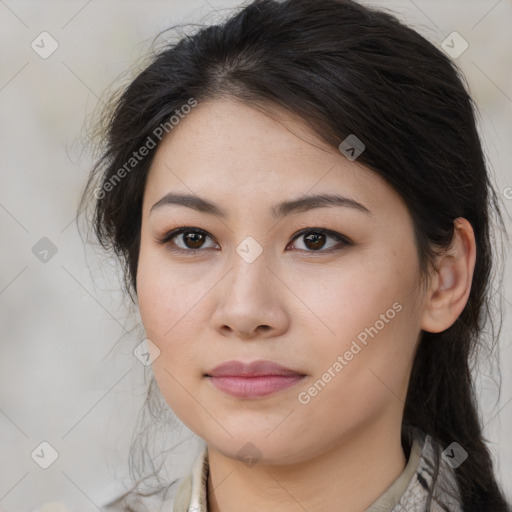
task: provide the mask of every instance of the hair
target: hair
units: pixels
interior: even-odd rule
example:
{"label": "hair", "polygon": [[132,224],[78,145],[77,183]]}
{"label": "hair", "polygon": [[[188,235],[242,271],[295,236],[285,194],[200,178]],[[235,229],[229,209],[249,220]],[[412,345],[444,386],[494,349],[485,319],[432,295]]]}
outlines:
{"label": "hair", "polygon": [[[491,457],[483,436],[472,373],[479,349],[496,350],[497,338],[491,316],[493,295],[491,285],[496,260],[491,239],[492,213],[503,228],[499,202],[489,176],[476,124],[476,106],[467,91],[467,83],[456,64],[420,34],[387,12],[373,9],[351,0],[255,0],[216,25],[204,26],[174,42],[167,42],[118,96],[107,113],[102,152],[89,177],[79,210],[93,204],[91,226],[103,249],[114,251],[122,266],[125,288],[132,299],[135,292],[141,228],[141,207],[147,174],[160,141],[154,132],[193,99],[199,102],[231,97],[272,115],[279,108],[306,120],[321,140],[336,148],[348,135],[355,134],[366,146],[357,161],[381,176],[402,196],[412,217],[421,274],[428,283],[429,271],[435,267],[436,256],[449,246],[454,234],[454,220],[461,216],[470,222],[475,233],[477,255],[470,294],[463,312],[451,327],[440,333],[421,332],[410,378],[402,423],[420,428],[445,447],[457,441],[470,455],[455,471],[463,508],[466,512],[505,512],[509,509],[495,476]],[[119,171],[148,140],[149,136],[157,144],[120,179]],[[492,332],[486,345],[485,327],[491,319]],[[149,386],[148,403],[154,390],[154,381]]]}

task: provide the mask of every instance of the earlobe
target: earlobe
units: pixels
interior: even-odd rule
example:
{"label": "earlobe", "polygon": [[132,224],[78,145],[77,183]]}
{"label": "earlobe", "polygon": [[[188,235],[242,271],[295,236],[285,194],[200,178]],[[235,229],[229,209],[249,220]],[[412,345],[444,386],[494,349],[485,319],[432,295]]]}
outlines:
{"label": "earlobe", "polygon": [[435,333],[441,332],[449,328],[457,319],[462,312],[469,297],[476,258],[476,246],[473,228],[466,219],[459,217],[454,222],[455,231],[451,246],[438,259],[435,274],[432,279],[430,287],[426,294],[420,328],[425,331]]}

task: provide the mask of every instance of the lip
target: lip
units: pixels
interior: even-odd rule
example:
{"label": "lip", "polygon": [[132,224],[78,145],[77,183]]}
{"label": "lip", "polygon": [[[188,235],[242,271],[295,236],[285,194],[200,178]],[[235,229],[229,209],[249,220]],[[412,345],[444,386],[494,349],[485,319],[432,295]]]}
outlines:
{"label": "lip", "polygon": [[257,398],[269,395],[289,388],[295,385],[303,379],[305,375],[297,371],[290,369],[271,361],[265,361],[260,360],[247,363],[240,361],[229,361],[217,366],[205,375],[212,384],[218,389],[230,395],[241,398]]}
{"label": "lip", "polygon": [[283,376],[298,375],[304,375],[297,371],[288,368],[271,361],[259,360],[247,363],[241,361],[233,360],[222,363],[206,374],[207,376],[216,377],[249,377],[264,376],[279,375]]}

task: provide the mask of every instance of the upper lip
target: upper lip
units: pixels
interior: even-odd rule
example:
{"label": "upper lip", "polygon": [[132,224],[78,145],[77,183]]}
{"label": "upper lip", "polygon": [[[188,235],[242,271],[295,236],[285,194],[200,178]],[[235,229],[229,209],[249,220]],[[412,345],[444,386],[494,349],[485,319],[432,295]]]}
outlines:
{"label": "upper lip", "polygon": [[285,367],[277,363],[271,361],[259,360],[247,363],[241,361],[232,360],[223,363],[217,366],[205,375],[213,377],[240,376],[245,377],[279,375],[305,375],[297,371]]}

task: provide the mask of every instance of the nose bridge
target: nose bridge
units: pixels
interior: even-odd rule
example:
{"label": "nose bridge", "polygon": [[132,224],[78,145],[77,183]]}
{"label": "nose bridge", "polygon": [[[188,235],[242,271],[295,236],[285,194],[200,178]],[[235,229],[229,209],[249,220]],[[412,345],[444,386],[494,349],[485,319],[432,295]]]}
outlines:
{"label": "nose bridge", "polygon": [[[278,298],[276,286],[271,268],[270,249],[264,250],[262,246],[254,240],[245,239],[236,247],[229,264],[231,269],[221,289],[218,299],[218,312],[217,320],[221,320],[224,325],[228,325],[234,330],[249,331],[258,325],[269,325],[273,323],[283,314],[282,307],[278,302]],[[276,310],[282,311],[280,315]]]}
{"label": "nose bridge", "polygon": [[236,294],[258,294],[266,289],[268,284],[268,277],[272,275],[270,268],[271,262],[269,257],[270,253],[270,249],[266,248],[252,236],[246,236],[238,245],[235,249],[232,260],[233,267],[230,280],[230,285],[236,289],[232,291]]}
{"label": "nose bridge", "polygon": [[212,319],[214,328],[223,334],[230,333],[241,338],[252,338],[261,334],[267,337],[273,337],[285,331],[289,323],[289,319],[284,305],[280,303],[279,296],[272,269],[272,263],[270,255],[270,249],[264,250],[262,245],[246,237],[236,248],[229,261],[230,271],[218,292],[215,310]]}

